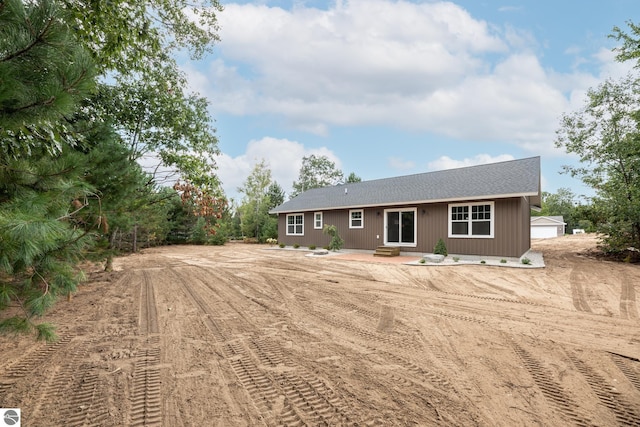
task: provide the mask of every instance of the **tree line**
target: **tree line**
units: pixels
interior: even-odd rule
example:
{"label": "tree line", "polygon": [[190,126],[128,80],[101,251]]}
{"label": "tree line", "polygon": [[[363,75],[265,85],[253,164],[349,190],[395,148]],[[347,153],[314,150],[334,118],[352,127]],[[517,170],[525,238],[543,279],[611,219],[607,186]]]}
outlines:
{"label": "tree line", "polygon": [[[101,261],[108,270],[114,255],[148,246],[179,243],[222,244],[232,238],[249,238],[259,242],[277,237],[277,219],[267,212],[289,198],[313,188],[361,180],[354,172],[346,177],[327,156],[304,156],[300,173],[288,196],[274,179],[266,161],[258,162],[239,190],[242,200],[228,200],[216,175],[216,157],[220,154],[207,99],[189,91],[186,78],[174,59],[177,54],[187,52],[196,60],[210,51],[218,40],[217,14],[224,12],[219,0],[150,0],[145,2],[68,0],[0,0],[0,333],[33,333],[38,339],[55,340],[54,326],[39,319],[60,297],[71,297],[85,277],[81,266],[88,261]],[[544,195],[543,208],[549,214],[561,214],[582,227],[603,233],[603,248],[617,255],[640,246],[640,116],[637,74],[620,81],[609,81],[590,91],[586,107],[563,117],[555,144],[580,158],[581,167],[567,167],[564,172],[580,178],[597,192],[587,205],[575,207],[569,190]],[[640,59],[640,30],[630,22],[628,33],[615,27],[613,36],[622,43],[617,50],[619,61]]]}
{"label": "tree line", "polygon": [[[212,211],[195,208],[200,200],[214,201],[217,208],[225,204],[214,171],[217,140],[205,99],[187,91],[186,79],[173,58],[174,53],[186,51],[198,59],[218,40],[216,15],[223,10],[217,0],[203,0],[198,8],[185,0],[133,2],[114,0],[107,3],[82,0],[0,0],[0,332],[34,333],[39,339],[55,339],[53,326],[37,320],[61,296],[70,297],[84,278],[80,265],[91,259],[109,260],[118,244],[148,245],[166,241],[182,218],[196,224]],[[161,185],[176,175],[198,189],[189,194]]]}

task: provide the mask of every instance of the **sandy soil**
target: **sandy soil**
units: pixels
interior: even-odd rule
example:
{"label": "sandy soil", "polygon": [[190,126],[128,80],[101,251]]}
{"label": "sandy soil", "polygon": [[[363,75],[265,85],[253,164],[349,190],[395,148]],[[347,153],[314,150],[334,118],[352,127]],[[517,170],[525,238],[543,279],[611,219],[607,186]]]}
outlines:
{"label": "sandy soil", "polygon": [[258,245],[229,244],[223,247],[165,247],[118,259],[115,272],[95,274],[70,302],[60,301],[47,318],[59,326],[59,342],[47,345],[28,338],[0,337],[0,407],[21,407],[24,426],[323,426],[431,426],[640,426],[640,322],[636,293],[640,279],[640,266],[607,262],[588,257],[584,252],[596,244],[592,236],[572,236],[534,242],[534,249],[543,253],[546,269],[507,268],[484,265],[426,266],[347,260],[336,257],[308,257],[301,251],[268,250]]}

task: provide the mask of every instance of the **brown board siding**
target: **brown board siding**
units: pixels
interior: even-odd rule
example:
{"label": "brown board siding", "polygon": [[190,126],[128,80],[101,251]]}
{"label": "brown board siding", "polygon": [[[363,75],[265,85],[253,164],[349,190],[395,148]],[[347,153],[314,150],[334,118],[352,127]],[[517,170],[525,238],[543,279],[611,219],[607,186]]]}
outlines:
{"label": "brown board siding", "polygon": [[[346,249],[356,249],[373,250],[384,243],[384,221],[385,209],[406,208],[416,208],[417,229],[415,246],[402,246],[401,251],[425,253],[433,252],[435,245],[440,238],[444,240],[449,253],[454,254],[518,257],[525,253],[530,247],[530,214],[529,200],[525,198],[495,199],[494,212],[494,238],[448,238],[448,203],[442,203],[368,208],[364,208],[364,229],[349,229],[349,209],[323,211],[323,223],[336,226],[340,235],[344,239]],[[287,245],[298,244],[302,246],[314,245],[318,247],[323,247],[329,244],[330,238],[319,229],[314,229],[314,212],[305,212],[304,217],[304,236],[286,236],[286,214],[281,214],[279,218],[279,241]]]}

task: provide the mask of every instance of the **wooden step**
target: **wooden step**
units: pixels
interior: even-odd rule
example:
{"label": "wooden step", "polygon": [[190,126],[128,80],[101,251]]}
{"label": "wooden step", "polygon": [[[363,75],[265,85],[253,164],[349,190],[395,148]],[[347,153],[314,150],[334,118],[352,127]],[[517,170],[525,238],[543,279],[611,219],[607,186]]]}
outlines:
{"label": "wooden step", "polygon": [[375,253],[374,251],[374,256],[399,256],[400,254],[400,248],[398,247],[382,246],[377,246]]}

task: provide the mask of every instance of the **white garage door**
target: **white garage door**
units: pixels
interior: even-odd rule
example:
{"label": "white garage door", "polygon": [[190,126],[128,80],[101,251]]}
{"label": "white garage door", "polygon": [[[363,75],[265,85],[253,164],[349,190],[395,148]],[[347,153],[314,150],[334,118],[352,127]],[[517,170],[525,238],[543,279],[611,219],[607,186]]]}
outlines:
{"label": "white garage door", "polygon": [[557,237],[557,226],[532,226],[531,229],[531,238],[550,238]]}

